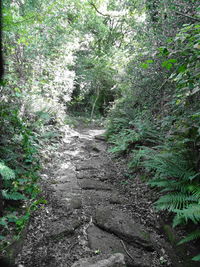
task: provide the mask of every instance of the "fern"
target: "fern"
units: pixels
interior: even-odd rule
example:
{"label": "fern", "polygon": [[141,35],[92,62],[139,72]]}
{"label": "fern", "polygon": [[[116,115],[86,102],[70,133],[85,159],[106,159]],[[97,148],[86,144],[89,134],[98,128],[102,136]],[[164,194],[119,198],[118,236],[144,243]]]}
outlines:
{"label": "fern", "polygon": [[138,146],[138,148],[132,151],[131,155],[131,159],[129,163],[128,164],[128,168],[140,168],[144,167],[144,161],[150,159],[153,155],[154,157],[155,152],[154,150],[144,146]]}
{"label": "fern", "polygon": [[200,230],[197,230],[193,232],[188,235],[186,235],[188,236],[184,238],[178,242],[178,245],[180,245],[187,242],[195,240],[200,238]]}
{"label": "fern", "polygon": [[[185,151],[175,152],[169,152],[169,150],[162,150],[164,151],[157,154],[152,154],[152,158],[144,162],[144,166],[150,170],[154,175],[154,179],[148,183],[152,186],[161,188],[164,195],[157,200],[155,204],[158,209],[163,210],[167,210],[176,214],[173,220],[173,227],[183,224],[188,223],[189,220],[196,224],[200,223],[200,187],[199,180],[200,174],[194,171],[192,167],[190,162],[185,158]],[[200,230],[196,230],[187,236],[178,243],[181,244],[195,240],[200,238]],[[200,259],[200,255],[198,255],[192,259],[198,262]]]}
{"label": "fern", "polygon": [[26,200],[27,198],[22,194],[18,192],[8,192],[8,190],[2,190],[2,194],[3,198],[7,199],[8,200]]}
{"label": "fern", "polygon": [[188,186],[188,191],[192,193],[194,196],[198,197],[199,200],[200,198],[200,185],[198,183],[194,183]]}
{"label": "fern", "polygon": [[114,144],[114,148],[113,146],[109,151],[113,153],[119,153],[127,151],[130,145],[138,141],[139,139],[139,135],[133,130],[127,129],[115,135],[111,138],[109,139],[110,143]]}
{"label": "fern", "polygon": [[2,162],[0,162],[0,174],[4,180],[11,180],[15,179],[15,174],[13,170],[8,167]]}
{"label": "fern", "polygon": [[199,203],[195,203],[187,205],[184,209],[180,210],[174,210],[176,213],[176,215],[174,219],[173,224],[175,226],[179,225],[180,223],[179,224],[180,219],[186,223],[190,220],[194,222],[193,223],[197,224],[200,220],[200,208]]}
{"label": "fern", "polygon": [[173,212],[177,212],[177,210],[180,210],[188,206],[189,203],[198,201],[197,200],[196,197],[183,193],[179,192],[172,192],[174,193],[169,193],[166,195],[160,197],[159,200],[157,200],[155,204],[156,204],[157,209],[173,211]]}
{"label": "fern", "polygon": [[188,166],[188,162],[181,157],[182,156],[178,154],[166,153],[162,153],[155,155],[152,159],[146,162],[145,161],[145,166],[150,169],[152,170],[156,170],[156,175],[160,177],[171,178],[169,177],[176,178],[186,180],[186,181],[195,179],[199,174],[198,174],[194,171]]}

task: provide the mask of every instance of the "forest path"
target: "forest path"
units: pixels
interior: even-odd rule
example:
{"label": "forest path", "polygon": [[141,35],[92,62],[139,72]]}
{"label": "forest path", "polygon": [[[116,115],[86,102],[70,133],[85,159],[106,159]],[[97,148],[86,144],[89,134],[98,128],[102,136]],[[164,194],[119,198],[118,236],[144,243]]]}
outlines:
{"label": "forest path", "polygon": [[[135,185],[130,185],[132,193],[128,192],[123,185],[127,183],[119,164],[111,158],[107,150],[107,145],[103,136],[104,130],[99,128],[83,128],[75,130],[66,126],[62,129],[65,134],[62,140],[55,144],[49,155],[48,148],[43,153],[44,158],[41,187],[48,203],[34,213],[29,224],[22,251],[17,258],[17,262],[22,264],[26,267],[40,267],[44,266],[53,267],[104,267],[108,266],[112,267],[134,266],[141,267],[174,266],[167,254],[171,253],[170,258],[178,262],[169,246],[158,233],[156,219],[152,209],[152,201],[148,199],[148,187],[135,179]],[[122,262],[125,256],[126,265]]]}

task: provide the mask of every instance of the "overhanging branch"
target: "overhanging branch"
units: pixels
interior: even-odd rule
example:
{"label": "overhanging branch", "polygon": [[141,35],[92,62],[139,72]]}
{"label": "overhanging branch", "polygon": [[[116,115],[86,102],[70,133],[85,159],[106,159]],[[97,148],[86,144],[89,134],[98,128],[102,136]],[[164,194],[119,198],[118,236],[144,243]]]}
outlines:
{"label": "overhanging branch", "polygon": [[200,19],[187,15],[182,13],[178,11],[175,12],[175,13],[182,16],[189,18],[196,21],[200,22]]}
{"label": "overhanging branch", "polygon": [[89,2],[90,5],[94,8],[96,12],[103,16],[108,17],[118,17],[120,16],[116,16],[102,13],[103,12],[99,11],[95,4],[93,2]]}

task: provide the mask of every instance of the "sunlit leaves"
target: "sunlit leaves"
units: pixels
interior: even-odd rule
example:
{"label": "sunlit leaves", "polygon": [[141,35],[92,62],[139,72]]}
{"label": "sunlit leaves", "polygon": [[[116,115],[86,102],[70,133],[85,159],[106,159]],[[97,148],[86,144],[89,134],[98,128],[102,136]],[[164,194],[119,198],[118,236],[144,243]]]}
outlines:
{"label": "sunlit leaves", "polygon": [[168,70],[169,70],[174,66],[172,65],[178,61],[175,59],[171,59],[164,61],[162,64],[162,66],[166,68]]}

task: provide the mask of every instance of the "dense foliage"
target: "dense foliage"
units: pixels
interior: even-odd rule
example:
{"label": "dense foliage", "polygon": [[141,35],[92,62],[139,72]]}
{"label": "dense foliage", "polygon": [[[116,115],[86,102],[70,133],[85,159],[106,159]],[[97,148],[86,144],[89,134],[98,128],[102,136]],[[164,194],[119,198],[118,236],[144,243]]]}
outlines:
{"label": "dense foliage", "polygon": [[[200,165],[200,113],[199,88],[200,72],[199,60],[200,54],[200,8],[197,1],[189,0],[150,0],[146,1],[94,0],[88,1],[72,0],[4,0],[3,5],[3,40],[5,67],[4,81],[0,89],[1,98],[0,109],[0,174],[2,178],[2,196],[4,200],[4,211],[0,220],[2,248],[11,243],[9,235],[14,226],[20,231],[29,217],[31,209],[35,208],[40,201],[35,198],[39,190],[37,185],[38,173],[40,166],[38,154],[42,147],[43,142],[55,133],[45,131],[69,121],[66,114],[72,113],[78,115],[85,113],[91,117],[98,116],[107,116],[107,138],[113,144],[112,152],[130,157],[129,167],[132,172],[144,172],[149,178],[149,184],[162,189],[163,194],[156,204],[159,209],[175,213],[174,226],[192,223],[199,225],[200,215],[199,203],[200,199],[199,177]],[[199,230],[179,242],[189,241],[200,236]]]}
{"label": "dense foliage", "polygon": [[[164,2],[152,1],[157,12],[148,5],[146,10],[147,18],[143,25],[144,31],[141,36],[137,39],[139,51],[134,54],[126,67],[126,71],[121,82],[121,97],[117,99],[109,115],[107,136],[114,145],[111,151],[117,153],[127,153],[132,156],[128,166],[134,173],[136,170],[148,173],[150,185],[162,189],[163,194],[156,203],[156,207],[161,210],[167,210],[175,214],[173,226],[193,223],[199,226],[200,216],[199,202],[200,198],[199,170],[200,156],[200,116],[199,112],[200,70],[199,58],[200,54],[200,39],[199,8],[194,1],[185,1],[166,4],[163,15],[163,8]],[[200,233],[198,229],[179,242],[180,244],[200,237]],[[200,260],[200,255],[197,255],[193,260]],[[152,35],[150,41],[148,35]],[[176,16],[180,14],[181,18]]]}

